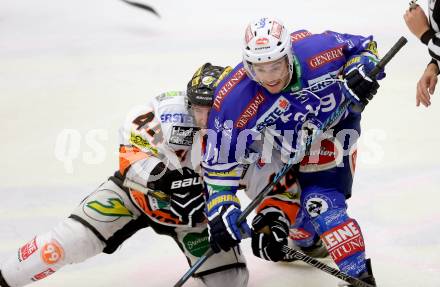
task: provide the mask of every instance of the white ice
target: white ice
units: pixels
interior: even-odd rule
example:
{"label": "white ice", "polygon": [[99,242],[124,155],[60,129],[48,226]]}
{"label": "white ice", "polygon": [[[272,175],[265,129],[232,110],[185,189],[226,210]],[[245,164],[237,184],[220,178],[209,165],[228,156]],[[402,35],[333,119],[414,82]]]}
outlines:
{"label": "white ice", "polygon": [[[439,91],[434,95],[431,108],[415,107],[416,83],[429,60],[426,48],[407,31],[402,17],[408,1],[351,0],[325,1],[211,1],[145,0],[159,11],[161,18],[114,0],[75,1],[57,0],[24,1],[2,0],[0,4],[0,148],[1,152],[0,193],[0,261],[15,253],[17,248],[37,234],[47,230],[67,215],[83,198],[117,169],[117,130],[130,108],[145,101],[163,91],[184,89],[194,69],[206,61],[222,65],[234,65],[241,60],[241,41],[245,23],[264,14],[282,19],[293,30],[304,28],[316,33],[327,30],[375,36],[382,54],[403,34],[410,42],[391,62],[379,93],[367,108],[362,123],[364,139],[360,149],[353,197],[349,202],[351,216],[359,220],[365,235],[368,256],[372,257],[375,275],[380,286],[440,286],[440,179],[439,130],[440,112]],[[186,261],[172,240],[144,229],[129,240],[113,255],[100,255],[82,264],[67,267],[33,286],[91,286],[172,286],[187,269]],[[301,264],[272,264],[252,257],[247,240],[244,244],[251,273],[250,286],[335,286],[337,280],[322,272]],[[66,149],[55,149],[63,131],[72,133]],[[64,157],[73,159],[70,163],[61,161]],[[425,0],[419,0],[426,9]],[[195,286],[191,280],[187,286]]]}

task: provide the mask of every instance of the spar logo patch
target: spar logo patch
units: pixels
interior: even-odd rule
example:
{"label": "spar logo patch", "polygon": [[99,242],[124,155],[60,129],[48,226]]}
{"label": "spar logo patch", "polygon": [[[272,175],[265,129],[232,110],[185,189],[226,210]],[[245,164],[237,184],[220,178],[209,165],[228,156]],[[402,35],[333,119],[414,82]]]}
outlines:
{"label": "spar logo patch", "polygon": [[196,257],[200,257],[209,249],[208,230],[206,229],[201,233],[189,233],[183,238],[183,242],[185,247],[189,252],[191,254]]}

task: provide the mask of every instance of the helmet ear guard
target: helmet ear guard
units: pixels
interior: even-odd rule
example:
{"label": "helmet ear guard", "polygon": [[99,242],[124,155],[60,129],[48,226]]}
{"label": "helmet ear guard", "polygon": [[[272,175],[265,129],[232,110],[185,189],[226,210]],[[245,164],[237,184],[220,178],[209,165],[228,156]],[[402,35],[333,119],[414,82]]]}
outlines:
{"label": "helmet ear guard", "polygon": [[293,74],[293,57],[291,49],[291,42],[290,35],[281,21],[274,18],[260,18],[260,19],[250,22],[247,27],[245,32],[243,52],[243,65],[249,77],[253,80],[259,82],[252,67],[253,64],[263,63],[275,61],[285,56],[287,57],[290,77],[291,78]]}
{"label": "helmet ear guard", "polygon": [[187,92],[188,108],[193,104],[203,106],[207,106],[211,107],[213,102],[215,90],[219,84],[232,70],[232,68],[228,66],[224,67],[218,66],[214,66],[209,63],[205,63],[205,64],[198,68],[187,85]]}

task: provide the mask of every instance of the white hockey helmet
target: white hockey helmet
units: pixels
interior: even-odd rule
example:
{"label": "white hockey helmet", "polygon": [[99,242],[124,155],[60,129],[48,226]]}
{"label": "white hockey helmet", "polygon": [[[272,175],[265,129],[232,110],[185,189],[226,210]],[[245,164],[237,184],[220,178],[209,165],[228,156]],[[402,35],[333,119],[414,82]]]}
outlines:
{"label": "white hockey helmet", "polygon": [[246,71],[251,79],[258,82],[254,71],[252,67],[252,64],[269,62],[274,61],[286,56],[288,60],[289,70],[290,75],[289,79],[291,79],[293,72],[293,58],[291,50],[291,42],[290,35],[281,21],[274,18],[268,18],[266,17],[250,22],[247,27],[245,32],[243,54],[243,63]]}

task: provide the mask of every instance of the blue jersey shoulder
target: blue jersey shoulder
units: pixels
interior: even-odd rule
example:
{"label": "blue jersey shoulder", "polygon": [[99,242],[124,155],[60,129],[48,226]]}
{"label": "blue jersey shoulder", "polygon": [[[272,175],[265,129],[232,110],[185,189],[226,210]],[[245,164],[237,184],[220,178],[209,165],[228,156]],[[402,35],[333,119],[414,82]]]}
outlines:
{"label": "blue jersey shoulder", "polygon": [[297,73],[303,84],[307,85],[309,81],[317,78],[326,74],[337,74],[352,55],[358,54],[363,51],[372,39],[371,35],[368,37],[346,34],[342,34],[331,31],[327,31],[323,33],[313,34],[306,30],[301,30],[291,33],[292,51],[295,58]]}
{"label": "blue jersey shoulder", "polygon": [[240,115],[240,111],[244,108],[251,98],[254,93],[258,88],[258,84],[248,77],[242,63],[239,63],[233,70],[218,86],[216,90],[211,115],[215,115],[217,118],[234,120]]}

